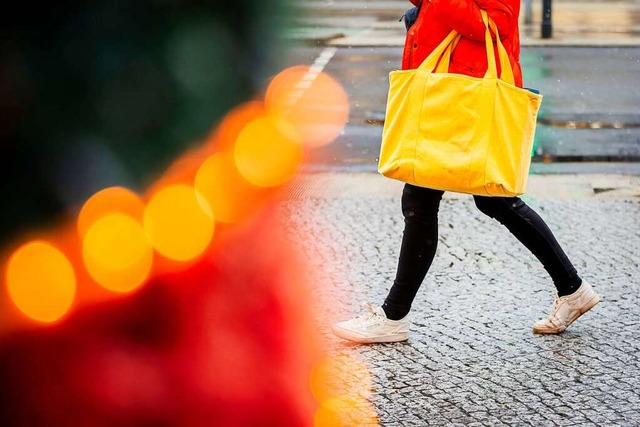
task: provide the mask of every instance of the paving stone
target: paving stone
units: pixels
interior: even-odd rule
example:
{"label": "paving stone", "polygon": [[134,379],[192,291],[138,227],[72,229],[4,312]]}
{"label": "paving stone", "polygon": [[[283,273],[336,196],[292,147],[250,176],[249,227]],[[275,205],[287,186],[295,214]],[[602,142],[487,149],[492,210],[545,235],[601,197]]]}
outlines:
{"label": "paving stone", "polygon": [[403,225],[399,197],[377,196],[370,190],[362,196],[353,191],[344,196],[291,198],[282,203],[281,214],[293,241],[309,264],[317,325],[331,354],[350,354],[364,361],[373,376],[373,403],[382,426],[463,425],[638,425],[640,421],[640,294],[640,199],[526,199],[546,220],[581,275],[602,295],[602,302],[561,336],[534,336],[530,326],[551,308],[554,287],[542,266],[500,224],[478,212],[471,198],[444,198],[440,210],[440,238],[435,261],[415,301],[411,313],[413,324],[408,342],[360,347],[340,340],[330,333],[330,324],[361,312],[361,302],[381,303],[394,277]]}

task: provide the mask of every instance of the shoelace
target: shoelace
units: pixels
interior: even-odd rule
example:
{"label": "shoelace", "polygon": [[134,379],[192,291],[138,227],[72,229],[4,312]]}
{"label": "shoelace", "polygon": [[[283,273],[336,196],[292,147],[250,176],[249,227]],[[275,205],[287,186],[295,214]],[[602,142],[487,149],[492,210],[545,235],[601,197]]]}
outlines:
{"label": "shoelace", "polygon": [[548,318],[550,320],[551,320],[555,319],[555,315],[557,312],[558,308],[560,304],[560,297],[556,294],[554,297],[553,304],[553,308],[551,312],[549,313]]}
{"label": "shoelace", "polygon": [[354,319],[354,323],[359,326],[365,326],[370,324],[373,322],[379,323],[381,321],[381,317],[373,305],[369,303],[365,303],[364,306],[366,311],[363,315],[359,316]]}

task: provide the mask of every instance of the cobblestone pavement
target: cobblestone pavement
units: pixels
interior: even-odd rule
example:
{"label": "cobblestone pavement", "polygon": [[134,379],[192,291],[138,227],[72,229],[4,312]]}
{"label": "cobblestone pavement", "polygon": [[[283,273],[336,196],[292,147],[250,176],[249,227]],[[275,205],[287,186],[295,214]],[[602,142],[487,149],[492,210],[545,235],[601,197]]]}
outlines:
{"label": "cobblestone pavement", "polygon": [[[283,204],[283,210],[293,225],[292,234],[314,269],[312,275],[318,323],[331,354],[355,357],[367,367],[373,380],[370,398],[381,426],[464,425],[530,425],[534,426],[609,425],[629,426],[640,425],[640,277],[640,198],[637,191],[620,191],[605,199],[601,190],[590,193],[562,191],[555,178],[539,177],[532,181],[533,194],[524,198],[548,223],[581,275],[601,294],[602,302],[560,336],[533,336],[531,324],[550,309],[554,287],[543,268],[500,224],[478,212],[469,196],[445,196],[440,209],[440,236],[437,257],[414,303],[409,342],[363,346],[343,342],[330,333],[330,324],[359,312],[361,302],[381,303],[394,276],[402,230],[402,217],[400,213],[400,187],[372,173],[311,176]],[[336,381],[358,381],[356,372],[342,371]],[[574,177],[573,187],[566,180],[564,186],[571,189],[590,181],[586,178]],[[351,419],[351,425],[364,425],[358,419]]]}

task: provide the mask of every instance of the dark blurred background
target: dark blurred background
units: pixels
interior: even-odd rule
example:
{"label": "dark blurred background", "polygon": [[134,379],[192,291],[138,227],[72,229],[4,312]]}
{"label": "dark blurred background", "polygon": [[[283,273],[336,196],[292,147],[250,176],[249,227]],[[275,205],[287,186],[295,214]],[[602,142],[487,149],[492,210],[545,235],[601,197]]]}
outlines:
{"label": "dark blurred background", "polygon": [[284,2],[243,0],[230,2],[186,0],[97,1],[93,0],[14,4],[0,16],[0,244],[35,225],[45,225],[62,214],[75,212],[79,205],[96,191],[111,185],[123,185],[133,189],[143,189],[180,153],[203,138],[222,115],[235,105],[254,96],[261,89],[264,79],[278,70],[279,54],[282,50],[278,30],[286,18]]}

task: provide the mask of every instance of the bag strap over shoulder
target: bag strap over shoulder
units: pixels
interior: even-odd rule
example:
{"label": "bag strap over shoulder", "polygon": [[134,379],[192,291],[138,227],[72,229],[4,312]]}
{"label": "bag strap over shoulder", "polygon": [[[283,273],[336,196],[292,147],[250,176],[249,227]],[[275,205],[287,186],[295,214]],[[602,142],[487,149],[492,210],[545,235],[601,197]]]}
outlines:
{"label": "bag strap over shoulder", "polygon": [[515,84],[513,72],[510,59],[508,54],[499,36],[498,30],[496,25],[494,21],[489,19],[489,28],[493,31],[496,36],[496,42],[498,49],[498,58],[499,56],[501,70],[500,79],[507,82],[511,84]]}
{"label": "bag strap over shoulder", "polygon": [[449,44],[441,57],[439,63],[438,61],[437,68],[433,71],[436,73],[447,73],[449,68],[451,55],[462,37],[459,33],[458,36]]}
{"label": "bag strap over shoulder", "polygon": [[[488,67],[486,72],[484,78],[497,78],[496,56],[491,35],[491,30],[495,34],[498,53],[498,58],[500,61],[501,72],[499,78],[507,83],[514,84],[514,79],[513,72],[508,54],[500,39],[497,27],[493,21],[488,16],[486,10],[481,10],[481,14],[485,27],[485,43]],[[447,73],[449,67],[451,55],[462,36],[456,31],[452,30],[447,36],[429,55],[417,69],[438,73]]]}
{"label": "bag strap over shoulder", "polygon": [[446,63],[448,67],[451,51],[446,50],[454,40],[461,38],[460,34],[456,31],[452,30],[447,36],[427,57],[417,69],[424,70],[430,72],[434,72],[439,60],[443,55],[443,54],[447,53]]}

